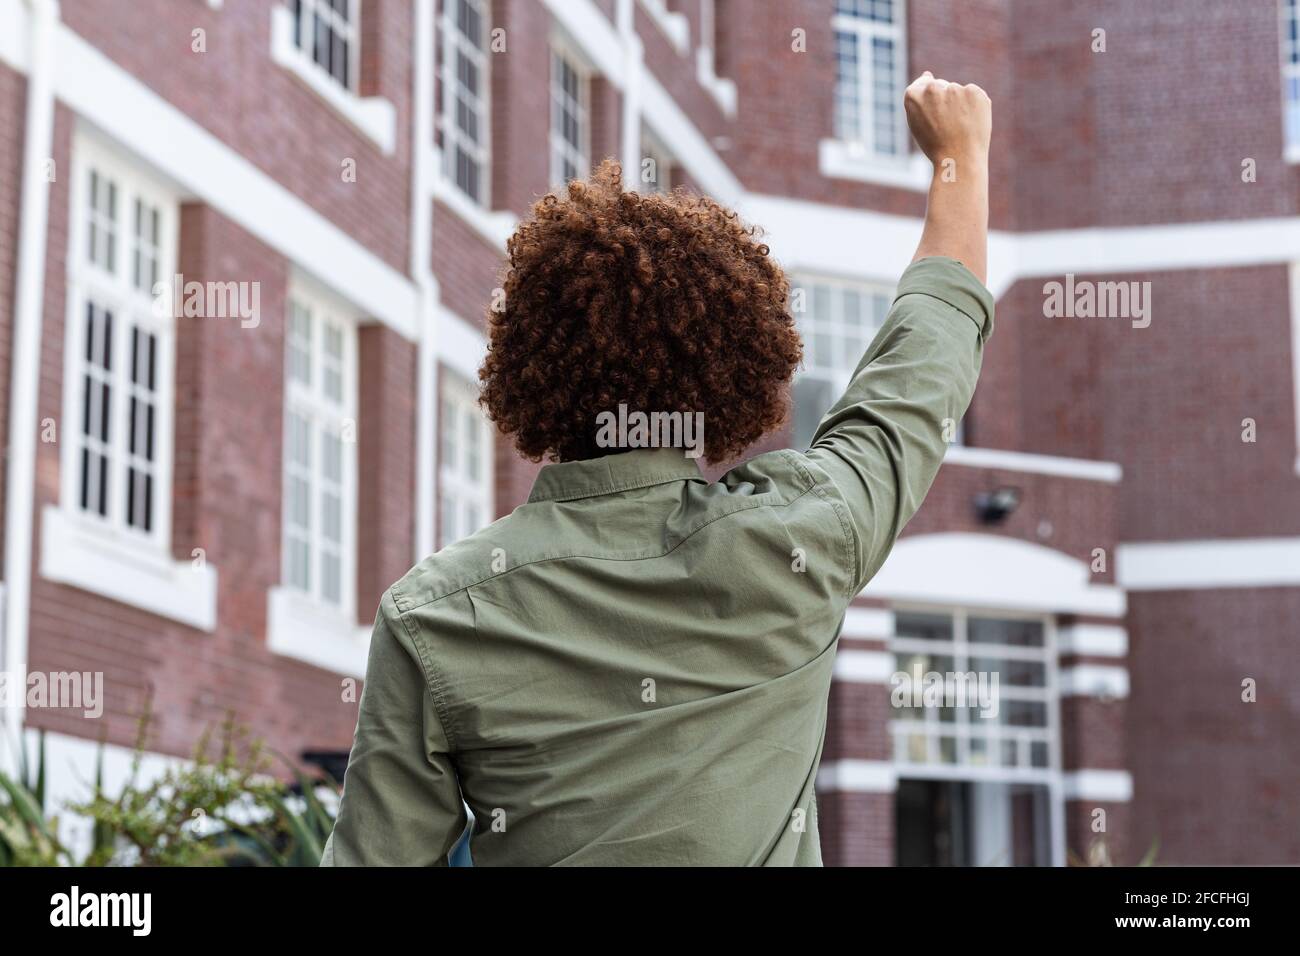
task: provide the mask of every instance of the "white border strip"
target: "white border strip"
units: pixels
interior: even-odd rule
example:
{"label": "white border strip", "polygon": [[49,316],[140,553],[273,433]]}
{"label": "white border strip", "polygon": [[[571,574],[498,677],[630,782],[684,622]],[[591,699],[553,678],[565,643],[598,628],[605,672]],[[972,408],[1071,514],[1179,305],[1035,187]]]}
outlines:
{"label": "white border strip", "polygon": [[957,445],[951,445],[945,455],[944,464],[993,469],[1001,469],[1118,484],[1122,478],[1122,467],[1117,463],[1105,461],[1071,458]]}
{"label": "white border strip", "polygon": [[896,767],[889,762],[857,759],[845,759],[823,763],[817,772],[815,788],[818,792],[831,792],[894,793],[897,789],[898,774]]}
{"label": "white border strip", "polygon": [[1131,591],[1300,586],[1300,537],[1203,540],[1198,541],[1125,543],[1118,546],[1116,568],[1120,586]]}
{"label": "white border strip", "polygon": [[1063,795],[1065,800],[1080,800],[1104,802],[1130,802],[1133,796],[1133,780],[1130,772],[1123,770],[1081,769],[1065,772],[1063,776]]}
{"label": "white border strip", "polygon": [[868,651],[852,649],[840,649],[837,654],[834,664],[833,679],[853,683],[888,684],[895,670],[894,657],[891,653],[880,651]]}
{"label": "white border strip", "polygon": [[1058,629],[1058,653],[1062,655],[1080,655],[1121,658],[1127,656],[1128,644],[1128,632],[1123,626],[1088,623],[1080,623]]}
{"label": "white border strip", "polygon": [[888,640],[894,636],[895,624],[895,614],[891,609],[851,606],[846,610],[840,637],[874,640]]}
{"label": "white border strip", "polygon": [[1077,666],[1064,668],[1059,671],[1059,691],[1062,697],[1074,696],[1121,699],[1129,697],[1129,673],[1126,667],[1105,665],[1083,664]]}

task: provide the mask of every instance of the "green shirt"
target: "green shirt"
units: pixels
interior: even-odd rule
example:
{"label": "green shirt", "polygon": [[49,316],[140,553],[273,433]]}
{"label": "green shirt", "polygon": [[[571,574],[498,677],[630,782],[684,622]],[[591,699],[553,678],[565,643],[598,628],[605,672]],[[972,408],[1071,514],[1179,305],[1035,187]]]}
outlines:
{"label": "green shirt", "polygon": [[929,257],[906,269],[887,320],[862,359],[844,396],[826,414],[807,453],[785,450],[759,455],[710,484],[679,449],[645,449],[543,467],[527,503],[485,529],[424,560],[386,593],[376,619],[356,733],[337,820],[322,865],[444,865],[473,808],[472,857],[477,865],[820,865],[814,783],[820,757],[837,639],[848,603],[879,568],[904,524],[921,504],[972,394],[993,315],[992,295],[956,260]]}

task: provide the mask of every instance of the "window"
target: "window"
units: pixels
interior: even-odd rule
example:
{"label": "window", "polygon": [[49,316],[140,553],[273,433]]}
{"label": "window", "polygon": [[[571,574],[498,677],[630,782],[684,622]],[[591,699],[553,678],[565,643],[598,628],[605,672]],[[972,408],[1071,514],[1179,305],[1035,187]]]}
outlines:
{"label": "window", "polygon": [[294,38],[297,46],[322,70],[346,90],[356,91],[358,31],[357,0],[292,0]]}
{"label": "window", "polygon": [[834,124],[837,137],[879,157],[901,157],[906,153],[908,141],[902,105],[902,95],[906,85],[906,59],[903,0],[837,0],[832,23],[835,36],[836,78],[834,97]]}
{"label": "window", "polygon": [[795,440],[800,448],[807,447],[822,417],[844,391],[865,351],[884,321],[892,300],[892,289],[873,284],[807,280],[796,286],[794,307],[804,344],[804,367],[794,385]]}
{"label": "window", "polygon": [[286,349],[283,527],[283,577],[285,585],[323,604],[348,612],[352,610],[355,534],[356,416],[356,328],[320,299],[299,291],[290,296]]}
{"label": "window", "polygon": [[492,461],[493,446],[491,426],[478,406],[474,389],[465,381],[444,373],[442,388],[442,416],[441,420],[439,541],[442,548],[481,529],[492,520],[493,504]]}
{"label": "window", "polygon": [[489,157],[488,84],[488,14],[485,0],[447,0],[443,26],[443,152],[446,175],[469,199],[487,205]]}
{"label": "window", "polygon": [[1054,650],[1050,647],[1048,623],[1041,619],[1013,619],[956,612],[948,613],[899,612],[896,616],[896,636],[892,642],[898,672],[922,678],[928,673],[998,675],[996,716],[984,716],[978,707],[932,706],[903,706],[890,726],[896,763],[906,765],[996,769],[1002,779],[1045,780],[1045,772],[1059,766],[1054,710],[1056,681]]}
{"label": "window", "polygon": [[1287,157],[1295,161],[1300,161],[1300,0],[1281,0],[1280,12],[1282,48],[1281,52],[1284,130],[1284,139]]}
{"label": "window", "polygon": [[898,611],[891,644],[898,670],[918,681],[928,674],[973,674],[986,679],[986,691],[992,691],[992,675],[998,675],[996,716],[982,711],[983,700],[970,706],[952,706],[962,701],[949,699],[923,706],[906,694],[890,726],[899,781],[895,807],[897,862],[901,865],[1050,865],[1054,857],[1053,819],[1061,813],[1059,725],[1055,644],[1050,620],[962,612]]}
{"label": "window", "polygon": [[557,50],[552,50],[551,90],[551,179],[553,184],[559,185],[588,174],[588,79],[569,56]]}
{"label": "window", "polygon": [[82,140],[75,172],[73,250],[70,260],[70,308],[66,342],[65,419],[72,428],[63,459],[63,502],[81,515],[164,549],[169,544],[174,326],[167,282],[174,265],[176,202],[163,187],[91,142]]}

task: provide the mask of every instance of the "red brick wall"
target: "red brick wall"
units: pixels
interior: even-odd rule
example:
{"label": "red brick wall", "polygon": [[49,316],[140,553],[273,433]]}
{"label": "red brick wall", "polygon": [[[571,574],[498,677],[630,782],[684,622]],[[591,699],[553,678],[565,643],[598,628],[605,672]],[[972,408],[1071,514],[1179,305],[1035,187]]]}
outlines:
{"label": "red brick wall", "polygon": [[[1091,225],[1124,225],[1294,214],[1300,207],[1300,171],[1283,163],[1277,4],[1270,2],[1225,4],[1207,0],[1189,0],[1176,4],[1147,4],[1113,0],[1053,5],[1048,16],[1036,0],[1012,0],[1014,109],[998,115],[1015,126],[1016,217],[1019,228],[1036,229]],[[1241,183],[1241,161],[1248,156],[1258,162],[1258,182]],[[1107,52],[1091,53],[1091,30],[1106,29]]]}
{"label": "red brick wall", "polygon": [[509,54],[493,57],[491,89],[493,107],[491,121],[494,162],[492,174],[493,207],[523,215],[549,187],[550,71],[550,17],[545,8],[534,0],[492,0],[493,25],[503,27],[507,32]]}
{"label": "red brick wall", "polygon": [[825,866],[893,866],[895,861],[894,794],[833,791],[817,794],[818,821],[823,862]]}
{"label": "red brick wall", "polygon": [[415,514],[417,422],[417,346],[385,326],[370,323],[359,331],[359,385],[360,417],[358,436],[357,616],[360,621],[373,621],[382,594],[415,563]]}
{"label": "red brick wall", "polygon": [[[1042,279],[1023,280],[999,311],[1003,330],[1019,337],[1018,402],[998,409],[977,398],[976,436],[985,422],[1019,406],[1023,437],[1014,447],[1042,453],[1114,460],[1124,467],[1120,519],[1127,541],[1300,534],[1300,485],[1292,471],[1296,455],[1295,401],[1291,383],[1291,324],[1286,269],[1282,265],[1079,277],[1075,279],[1151,281],[1152,318],[1149,328],[1135,329],[1127,319],[1044,318]],[[1242,442],[1242,420],[1249,417],[1257,422],[1257,442]],[[1014,396],[1016,386],[984,380],[980,387]]]}
{"label": "red brick wall", "polygon": [[[1296,863],[1300,858],[1300,765],[1295,758],[1295,742],[1300,736],[1300,660],[1295,652],[1296,622],[1300,620],[1300,588],[1262,588],[1207,591],[1135,592],[1129,596],[1130,680],[1127,763],[1135,780],[1133,835],[1139,854],[1158,836],[1161,863],[1223,865]],[[1242,702],[1243,679],[1256,680],[1257,701]]]}
{"label": "red brick wall", "polygon": [[492,302],[493,290],[501,285],[505,254],[491,245],[477,232],[444,204],[435,202],[431,251],[433,272],[438,279],[442,304],[462,318],[481,329],[486,329],[486,313]]}
{"label": "red brick wall", "polygon": [[[82,0],[61,5],[63,21],[131,74],[395,268],[405,273],[409,260],[409,138],[413,7],[404,0],[363,0],[362,23],[378,18],[380,47],[377,51],[370,26],[364,33],[372,39],[363,51],[362,91],[389,98],[396,108],[396,150],[388,157],[317,94],[270,59],[271,4],[263,0],[228,0],[218,12],[201,2]],[[191,53],[191,30],[205,29],[207,53]],[[343,182],[341,164],[349,157],[357,162],[357,182]]]}

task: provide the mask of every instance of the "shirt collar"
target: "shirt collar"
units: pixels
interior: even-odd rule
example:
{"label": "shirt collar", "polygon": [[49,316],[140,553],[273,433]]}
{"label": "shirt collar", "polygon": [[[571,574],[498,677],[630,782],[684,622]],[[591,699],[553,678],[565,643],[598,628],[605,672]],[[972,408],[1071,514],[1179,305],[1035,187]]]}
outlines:
{"label": "shirt collar", "polygon": [[679,447],[635,450],[585,460],[546,464],[537,475],[528,502],[563,501],[590,497],[680,480],[702,479],[697,459],[687,458]]}

